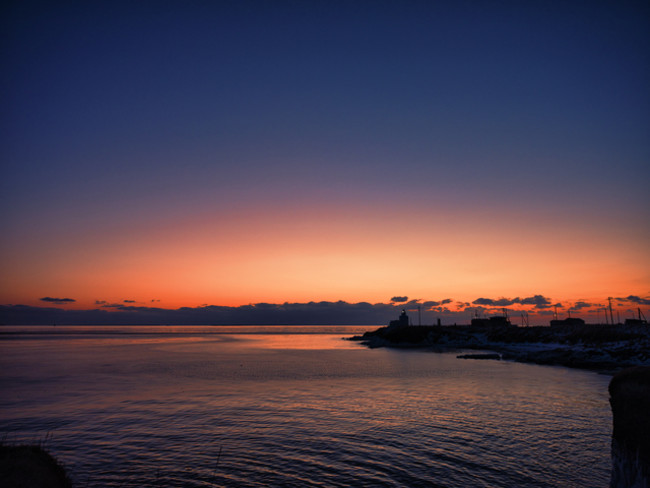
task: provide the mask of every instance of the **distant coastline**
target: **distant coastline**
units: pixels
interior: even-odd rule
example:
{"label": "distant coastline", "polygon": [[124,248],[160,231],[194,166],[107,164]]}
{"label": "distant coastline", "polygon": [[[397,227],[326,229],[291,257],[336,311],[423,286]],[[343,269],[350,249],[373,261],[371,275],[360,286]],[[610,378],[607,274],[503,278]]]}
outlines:
{"label": "distant coastline", "polygon": [[632,366],[650,366],[650,325],[599,325],[589,324],[563,325],[521,327],[510,325],[485,326],[432,325],[422,326],[384,327],[350,338],[372,348],[383,347],[428,349],[434,351],[472,350],[491,351],[499,355],[491,358],[546,365],[555,365],[609,373],[613,373]]}

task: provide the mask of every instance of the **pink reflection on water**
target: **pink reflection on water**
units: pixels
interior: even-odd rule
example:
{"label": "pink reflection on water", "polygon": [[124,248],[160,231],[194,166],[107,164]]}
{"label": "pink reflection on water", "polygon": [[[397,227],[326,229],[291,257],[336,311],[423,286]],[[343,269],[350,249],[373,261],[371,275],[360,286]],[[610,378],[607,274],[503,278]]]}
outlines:
{"label": "pink reflection on water", "polygon": [[289,335],[277,334],[257,334],[253,335],[235,335],[233,338],[247,342],[248,347],[252,347],[266,349],[289,349],[312,350],[351,349],[366,348],[355,341],[344,340],[342,336],[334,334],[293,334]]}

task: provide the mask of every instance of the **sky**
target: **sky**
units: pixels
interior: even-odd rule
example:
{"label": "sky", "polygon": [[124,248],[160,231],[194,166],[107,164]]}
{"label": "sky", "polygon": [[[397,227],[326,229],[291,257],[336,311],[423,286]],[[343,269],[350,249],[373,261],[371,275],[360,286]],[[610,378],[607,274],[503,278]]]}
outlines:
{"label": "sky", "polygon": [[338,1],[34,2],[26,0],[1,7],[1,60],[0,323],[17,323],[74,311],[88,321],[160,320],[179,321],[182,309],[207,322],[269,321],[269,308],[300,310],[305,321],[336,320],[390,320],[400,306],[425,306],[426,319],[442,316],[449,321],[501,310],[528,311],[544,322],[557,305],[562,316],[570,310],[594,318],[611,298],[625,317],[650,304],[650,7],[646,1]]}

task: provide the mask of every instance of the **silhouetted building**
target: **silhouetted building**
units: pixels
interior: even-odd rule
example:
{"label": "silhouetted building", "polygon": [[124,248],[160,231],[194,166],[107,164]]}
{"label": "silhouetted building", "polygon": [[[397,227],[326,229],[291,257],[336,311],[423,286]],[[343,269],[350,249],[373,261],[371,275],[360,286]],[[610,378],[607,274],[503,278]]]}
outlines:
{"label": "silhouetted building", "polygon": [[389,327],[393,328],[400,327],[408,327],[409,325],[409,318],[405,310],[402,310],[398,320],[394,320],[390,321],[389,326]]}
{"label": "silhouetted building", "polygon": [[625,325],[647,325],[648,322],[644,319],[638,319],[634,318],[630,319],[629,318],[625,320]]}
{"label": "silhouetted building", "polygon": [[568,317],[569,318],[561,319],[555,319],[550,321],[550,325],[552,326],[573,325],[584,325],[585,321],[582,319],[578,318]]}
{"label": "silhouetted building", "polygon": [[629,318],[625,320],[625,325],[647,325],[648,323],[645,317],[642,313],[640,308],[638,308],[638,318]]}

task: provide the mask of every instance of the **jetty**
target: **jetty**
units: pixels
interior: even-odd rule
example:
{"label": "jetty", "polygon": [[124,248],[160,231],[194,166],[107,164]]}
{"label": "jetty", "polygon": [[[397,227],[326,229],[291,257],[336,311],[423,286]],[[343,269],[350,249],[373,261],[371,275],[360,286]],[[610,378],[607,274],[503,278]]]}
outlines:
{"label": "jetty", "polygon": [[555,320],[548,326],[514,326],[506,316],[475,320],[469,325],[429,325],[411,326],[405,311],[401,317],[387,326],[350,338],[372,348],[382,347],[426,349],[439,352],[469,350],[487,351],[496,354],[501,359],[548,365],[558,365],[609,373],[614,373],[628,367],[639,366],[650,366],[650,328],[647,323],[617,324],[587,324],[580,320]]}

